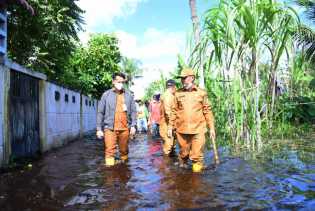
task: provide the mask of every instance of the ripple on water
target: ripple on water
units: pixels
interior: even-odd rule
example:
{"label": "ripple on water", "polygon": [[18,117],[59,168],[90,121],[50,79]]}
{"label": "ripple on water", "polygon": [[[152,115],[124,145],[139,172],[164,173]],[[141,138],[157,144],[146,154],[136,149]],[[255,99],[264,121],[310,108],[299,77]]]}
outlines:
{"label": "ripple on water", "polygon": [[65,204],[65,206],[84,205],[92,204],[97,203],[102,203],[106,202],[106,200],[105,198],[110,196],[111,194],[106,192],[106,190],[102,189],[89,189],[82,192],[75,196]]}

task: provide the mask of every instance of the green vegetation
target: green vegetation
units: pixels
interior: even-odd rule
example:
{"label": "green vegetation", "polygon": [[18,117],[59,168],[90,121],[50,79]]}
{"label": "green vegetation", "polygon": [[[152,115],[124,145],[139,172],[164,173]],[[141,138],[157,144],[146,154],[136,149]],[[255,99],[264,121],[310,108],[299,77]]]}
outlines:
{"label": "green vegetation", "polygon": [[[299,29],[301,22],[293,9],[276,1],[258,0],[253,1],[233,0],[231,1],[221,1],[217,8],[213,8],[207,11],[205,15],[202,40],[193,53],[205,56],[206,86],[213,103],[213,107],[216,115],[219,133],[236,145],[244,145],[248,148],[260,151],[268,138],[273,136],[275,131],[290,123],[285,105],[301,94],[306,94],[307,88],[302,84],[307,84],[311,76],[307,71],[308,61],[296,50],[294,36]],[[194,67],[200,60],[190,62]],[[295,92],[300,89],[299,93]],[[302,73],[303,77],[299,77]]]}
{"label": "green vegetation", "polygon": [[162,94],[165,91],[166,87],[165,85],[167,80],[170,79],[174,79],[176,82],[177,87],[180,87],[181,82],[179,78],[177,78],[178,74],[179,76],[181,71],[184,67],[187,67],[182,56],[180,55],[178,55],[178,60],[176,69],[171,74],[170,78],[165,78],[161,71],[160,74],[160,79],[152,82],[146,90],[145,95],[143,98],[143,100],[150,100],[154,94],[158,92]]}
{"label": "green vegetation", "polygon": [[128,83],[127,84],[129,88],[131,85],[131,83],[135,76],[140,75],[142,74],[143,70],[140,68],[141,62],[138,60],[125,57],[122,57],[120,65],[120,69],[127,75],[128,79]]}
{"label": "green vegetation", "polygon": [[52,0],[48,1],[40,0],[28,0],[29,4],[34,8],[35,14],[31,15],[29,12],[19,5],[11,4],[8,9],[9,13],[8,20],[8,50],[9,56],[13,61],[26,66],[34,70],[42,72],[46,74],[50,80],[59,81],[65,71],[65,66],[68,62],[69,57],[76,47],[75,42],[79,40],[77,34],[82,28],[83,21],[82,16],[83,12],[76,4],[74,0]]}
{"label": "green vegetation", "polygon": [[[217,131],[220,141],[230,140],[228,144],[249,149],[255,151],[260,151],[268,143],[270,138],[299,136],[310,129],[315,117],[314,66],[311,62],[314,48],[314,39],[306,40],[305,32],[306,27],[302,25],[297,14],[291,7],[273,0],[221,0],[217,7],[209,9],[204,15],[203,24],[200,36],[200,41],[192,51],[188,64],[195,69],[203,67],[206,86],[215,114]],[[314,33],[311,29],[307,28],[308,32]],[[174,72],[178,72],[178,68]]]}
{"label": "green vegetation", "polygon": [[[315,33],[311,28],[303,25],[294,9],[276,0],[221,0],[217,6],[208,10],[203,16],[199,30],[199,21],[195,16],[195,1],[190,1],[191,13],[193,18],[194,42],[187,64],[202,73],[201,80],[205,82],[216,118],[217,131],[221,140],[230,140],[231,145],[244,146],[249,149],[260,151],[271,137],[280,137],[297,136],[311,129],[311,125],[315,120],[315,76],[314,65]],[[139,60],[122,57],[119,50],[117,38],[111,34],[92,34],[86,46],[79,43],[77,34],[80,30],[84,22],[82,18],[83,11],[71,0],[53,0],[49,1],[37,0],[28,1],[34,7],[36,15],[32,16],[22,8],[14,5],[9,6],[8,45],[9,57],[13,60],[32,69],[45,73],[50,80],[56,81],[75,89],[81,90],[85,94],[99,97],[103,91],[111,86],[111,76],[113,72],[120,71],[127,73],[129,79],[133,79],[137,75],[142,74]],[[163,93],[166,79],[161,73],[161,79],[152,83],[146,92],[144,99],[148,101],[156,91]],[[296,0],[298,4],[305,7],[307,16],[311,21],[315,21],[314,12],[315,4],[313,0]],[[178,65],[171,76],[173,78],[180,73],[181,69],[186,65],[183,58],[178,56]]]}
{"label": "green vegetation", "polygon": [[[304,49],[303,48],[306,57],[314,64],[315,62],[315,32],[309,27],[305,25],[302,25],[299,32],[297,34],[298,41],[303,45]],[[305,9],[305,14],[307,18],[311,21],[315,22],[315,1],[313,0],[295,0],[296,3]]]}
{"label": "green vegetation", "polygon": [[118,41],[113,35],[101,34],[95,34],[91,36],[87,46],[80,46],[80,44],[70,58],[65,72],[62,79],[64,84],[68,84],[72,87],[82,90],[86,94],[90,94],[96,97],[100,97],[105,90],[111,87],[112,73],[119,71],[119,64],[121,57],[119,49],[117,45]]}
{"label": "green vegetation", "polygon": [[83,93],[97,98],[107,89],[111,86],[111,77],[114,72],[121,71],[126,73],[131,80],[135,75],[141,74],[140,62],[133,59],[122,57],[119,50],[117,38],[111,34],[92,34],[86,46],[82,45],[78,38],[78,34],[82,29],[84,22],[82,18],[83,10],[76,5],[77,0],[52,0],[48,1],[38,0],[30,0],[28,1],[35,11],[35,15],[32,15],[21,6],[13,4],[9,6],[8,29],[8,55],[12,60],[29,68],[46,74],[49,80],[57,82],[73,89],[79,90]]}
{"label": "green vegetation", "polygon": [[161,94],[165,91],[166,87],[165,85],[167,80],[163,75],[161,71],[160,73],[160,80],[154,81],[150,84],[148,89],[146,89],[145,96],[143,98],[144,101],[151,100],[153,95],[156,93],[160,93]]}

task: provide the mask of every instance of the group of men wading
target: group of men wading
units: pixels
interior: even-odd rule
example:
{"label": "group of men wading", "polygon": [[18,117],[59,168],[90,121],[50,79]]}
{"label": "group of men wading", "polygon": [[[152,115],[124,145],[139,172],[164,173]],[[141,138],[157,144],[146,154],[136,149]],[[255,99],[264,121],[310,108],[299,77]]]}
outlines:
{"label": "group of men wading", "polygon": [[[204,167],[204,151],[206,140],[207,127],[208,127],[211,140],[215,140],[215,134],[214,117],[208,99],[207,92],[201,89],[195,85],[195,74],[193,70],[189,68],[182,69],[180,76],[183,87],[176,91],[176,85],[174,80],[169,80],[166,82],[167,90],[163,95],[161,101],[160,134],[163,140],[163,153],[167,156],[172,156],[175,152],[175,138],[177,141],[180,149],[178,158],[180,167],[186,167],[189,159],[192,161],[192,170],[199,173]],[[104,92],[99,103],[97,117],[97,138],[104,138],[105,148],[105,166],[111,166],[115,165],[116,144],[118,145],[120,156],[120,162],[126,162],[128,159],[128,141],[130,136],[134,136],[136,132],[137,118],[136,104],[131,93],[127,90],[123,88],[123,84],[126,80],[126,76],[121,73],[114,73],[112,78],[113,88]],[[219,163],[215,145],[214,144],[215,160],[215,164]]]}

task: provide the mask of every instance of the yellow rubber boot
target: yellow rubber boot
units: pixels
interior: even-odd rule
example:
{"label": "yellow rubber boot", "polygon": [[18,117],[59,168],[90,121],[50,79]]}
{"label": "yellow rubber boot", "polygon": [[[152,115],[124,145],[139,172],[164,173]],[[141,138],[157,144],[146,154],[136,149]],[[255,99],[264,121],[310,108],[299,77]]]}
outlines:
{"label": "yellow rubber boot", "polygon": [[202,171],[203,169],[203,164],[201,163],[193,163],[192,167],[192,171],[196,173],[198,173]]}
{"label": "yellow rubber boot", "polygon": [[120,157],[122,162],[126,162],[128,159],[128,155],[124,155]]}
{"label": "yellow rubber boot", "polygon": [[109,158],[105,158],[105,165],[108,167],[116,165],[115,164],[115,158],[113,157],[107,157]]}

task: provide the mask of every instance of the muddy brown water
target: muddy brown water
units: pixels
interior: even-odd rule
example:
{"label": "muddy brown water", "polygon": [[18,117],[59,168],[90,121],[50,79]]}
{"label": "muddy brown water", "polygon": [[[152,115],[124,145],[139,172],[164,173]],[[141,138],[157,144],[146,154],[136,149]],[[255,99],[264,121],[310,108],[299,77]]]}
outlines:
{"label": "muddy brown water", "polygon": [[103,167],[103,143],[88,135],[84,140],[79,140],[46,155],[40,160],[33,163],[31,167],[27,167],[0,174],[0,210],[38,210],[42,211],[61,210],[191,210],[315,210],[315,149],[312,141],[303,141],[301,145],[295,144],[289,145],[268,158],[257,162],[246,160],[242,157],[232,156],[227,148],[221,148],[220,152],[222,163],[216,170],[212,165],[212,154],[207,150],[206,159],[207,169],[202,173],[198,174],[192,173],[190,169],[180,169],[176,163],[176,158],[164,158],[161,152],[161,140],[153,140],[144,135],[138,135],[136,139],[130,142],[130,159],[128,163],[109,168]]}

